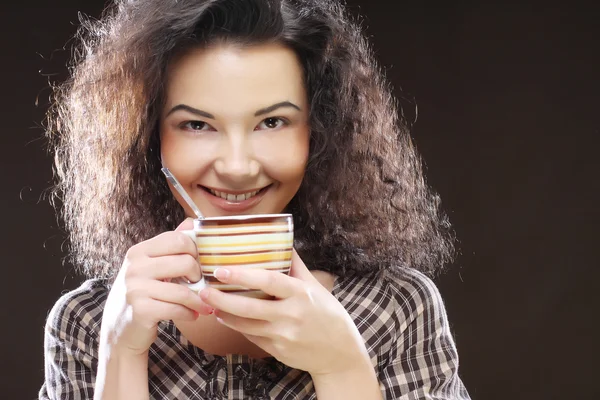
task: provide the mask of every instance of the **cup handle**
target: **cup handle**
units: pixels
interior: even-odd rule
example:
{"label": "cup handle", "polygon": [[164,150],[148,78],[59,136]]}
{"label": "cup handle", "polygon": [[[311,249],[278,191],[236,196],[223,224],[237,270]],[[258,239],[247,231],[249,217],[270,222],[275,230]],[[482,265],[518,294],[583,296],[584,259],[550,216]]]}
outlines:
{"label": "cup handle", "polygon": [[[198,282],[190,282],[186,279],[182,277],[177,278],[173,280],[174,282],[185,286],[189,288],[195,292],[198,292],[207,287],[204,277],[202,276]],[[196,243],[196,234],[194,230],[185,230],[183,231],[179,231],[189,237]]]}

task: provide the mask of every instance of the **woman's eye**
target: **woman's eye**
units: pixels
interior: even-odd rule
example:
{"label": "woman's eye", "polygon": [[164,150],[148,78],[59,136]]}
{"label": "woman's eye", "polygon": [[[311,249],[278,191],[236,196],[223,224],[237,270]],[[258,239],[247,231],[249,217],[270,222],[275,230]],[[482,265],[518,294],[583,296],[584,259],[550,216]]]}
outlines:
{"label": "woman's eye", "polygon": [[182,127],[187,130],[194,131],[200,131],[211,130],[212,128],[210,125],[202,121],[189,121],[182,124]]}
{"label": "woman's eye", "polygon": [[284,120],[280,118],[274,117],[264,119],[256,128],[257,130],[266,129],[275,129],[287,124],[288,123]]}

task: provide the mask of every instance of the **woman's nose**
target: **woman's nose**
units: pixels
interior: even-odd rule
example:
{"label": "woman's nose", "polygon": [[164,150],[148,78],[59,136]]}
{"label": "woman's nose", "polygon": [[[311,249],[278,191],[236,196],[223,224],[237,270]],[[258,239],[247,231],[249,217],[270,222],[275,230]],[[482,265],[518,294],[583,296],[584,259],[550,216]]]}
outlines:
{"label": "woman's nose", "polygon": [[243,184],[258,176],[260,169],[260,164],[255,158],[251,147],[245,135],[226,135],[219,150],[219,154],[215,161],[214,165],[216,172],[222,179],[231,181],[234,185],[238,183]]}

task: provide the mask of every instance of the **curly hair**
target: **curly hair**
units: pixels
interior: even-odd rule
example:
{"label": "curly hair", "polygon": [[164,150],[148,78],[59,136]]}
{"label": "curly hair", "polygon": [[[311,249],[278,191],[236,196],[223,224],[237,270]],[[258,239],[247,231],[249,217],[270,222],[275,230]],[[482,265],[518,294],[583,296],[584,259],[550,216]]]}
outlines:
{"label": "curly hair", "polygon": [[432,274],[451,261],[454,254],[454,236],[449,220],[441,209],[439,196],[425,183],[422,164],[384,76],[358,22],[349,16],[343,5],[333,0],[115,0],[98,20],[82,19],[68,80],[56,86],[47,116],[47,135],[55,157],[56,184],[53,193],[70,238],[70,261],[88,277],[115,278],[128,247],[175,227],[185,216],[160,172],[159,112],[163,104],[167,65],[184,50],[221,41],[247,46],[277,41],[295,51],[301,63],[310,108],[309,113],[311,133],[308,164],[301,187],[285,210],[294,214],[296,249],[309,267],[344,276],[376,274],[410,267]]}

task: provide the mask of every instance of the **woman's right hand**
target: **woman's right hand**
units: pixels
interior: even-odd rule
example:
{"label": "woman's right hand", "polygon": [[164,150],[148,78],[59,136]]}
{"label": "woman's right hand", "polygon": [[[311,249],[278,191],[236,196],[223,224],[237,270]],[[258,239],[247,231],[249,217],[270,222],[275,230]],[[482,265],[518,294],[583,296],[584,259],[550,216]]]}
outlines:
{"label": "woman's right hand", "polygon": [[194,282],[201,278],[201,270],[197,260],[198,255],[194,241],[179,231],[192,228],[192,219],[187,219],[174,231],[166,232],[131,247],[126,254],[125,259],[107,298],[101,325],[101,345],[109,346],[111,353],[116,352],[121,355],[139,356],[146,353],[156,338],[158,323],[163,320],[194,320],[200,315],[209,315],[213,309],[203,302],[197,293],[182,285],[170,282],[173,278],[184,277]]}

